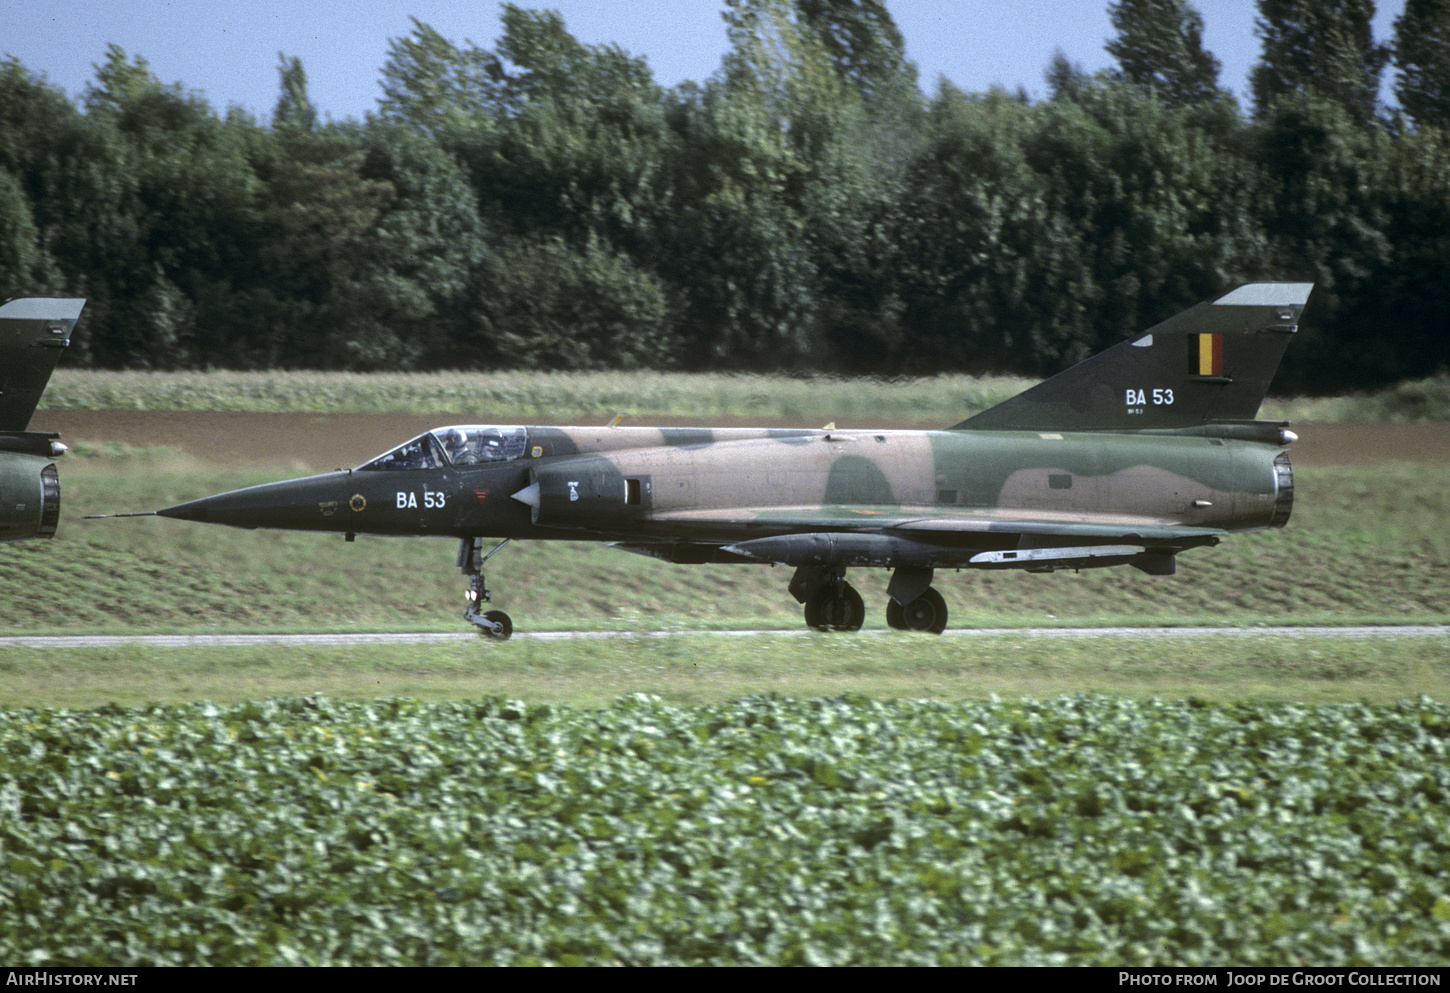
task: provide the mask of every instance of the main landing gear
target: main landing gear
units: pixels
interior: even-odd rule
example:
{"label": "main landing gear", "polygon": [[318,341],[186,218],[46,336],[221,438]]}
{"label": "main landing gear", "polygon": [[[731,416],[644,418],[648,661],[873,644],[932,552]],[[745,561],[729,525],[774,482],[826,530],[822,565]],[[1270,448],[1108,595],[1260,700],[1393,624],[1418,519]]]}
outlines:
{"label": "main landing gear", "polygon": [[[802,566],[797,568],[788,589],[803,606],[806,626],[822,631],[858,631],[863,624],[865,613],[862,597],[845,579],[845,566]],[[888,588],[889,598],[886,609],[887,624],[893,629],[941,634],[946,627],[948,612],[943,597],[930,586],[933,569],[910,569],[898,567]]]}
{"label": "main landing gear", "polygon": [[470,577],[466,596],[468,604],[463,617],[478,627],[480,634],[500,641],[509,639],[513,631],[511,620],[507,614],[499,610],[480,611],[480,606],[491,601],[491,595],[486,586],[486,580],[482,570],[485,562],[510,541],[506,538],[486,554],[482,554],[482,538],[465,539],[461,539],[458,557],[458,565],[463,574]]}
{"label": "main landing gear", "polygon": [[942,634],[947,624],[947,609],[943,598],[930,584],[934,575],[932,568],[913,568],[899,567],[894,570],[887,592],[890,597],[886,610],[888,624],[892,629]]}
{"label": "main landing gear", "polygon": [[934,588],[928,588],[923,594],[904,605],[893,599],[888,600],[886,614],[888,626],[897,630],[917,631],[941,634],[946,627],[947,611],[943,597]]}

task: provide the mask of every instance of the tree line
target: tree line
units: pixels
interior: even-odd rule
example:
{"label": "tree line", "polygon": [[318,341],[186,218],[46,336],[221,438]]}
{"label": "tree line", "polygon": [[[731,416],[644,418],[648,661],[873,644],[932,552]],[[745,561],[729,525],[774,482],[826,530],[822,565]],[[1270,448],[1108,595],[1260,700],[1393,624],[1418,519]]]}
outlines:
{"label": "tree line", "polygon": [[[1450,356],[1450,0],[1409,0],[1388,45],[1371,37],[1372,0],[1258,0],[1261,60],[1253,70],[1248,110],[1219,85],[1219,62],[1202,46],[1202,17],[1187,0],[1110,2],[1112,70],[1090,75],[1059,54],[1044,71],[1050,95],[961,91],[943,79],[926,95],[883,0],[723,0],[731,48],[710,79],[661,88],[642,57],[576,40],[556,13],[505,6],[496,47],[459,46],[422,22],[390,44],[377,111],[360,122],[319,120],[300,61],[281,56],[279,99],[267,124],[236,107],[219,115],[199,93],[159,81],[144,61],[113,46],[77,102],[11,57],[0,63],[0,295],[75,294],[91,300],[67,363],[125,368],[550,369],[644,368],[907,374],[949,371],[1049,374],[1247,278],[1314,280],[1317,293],[1277,386],[1305,392],[1364,387],[1445,371]],[[1393,68],[1397,109],[1379,104],[1380,78]]]}

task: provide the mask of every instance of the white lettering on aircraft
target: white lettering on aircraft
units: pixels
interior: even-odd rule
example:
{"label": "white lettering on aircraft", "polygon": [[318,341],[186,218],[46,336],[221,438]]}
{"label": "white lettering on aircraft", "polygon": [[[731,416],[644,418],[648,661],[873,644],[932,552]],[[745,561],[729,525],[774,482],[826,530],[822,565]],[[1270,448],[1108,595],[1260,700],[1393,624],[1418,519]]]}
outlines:
{"label": "white lettering on aircraft", "polygon": [[[422,496],[422,508],[427,509],[442,509],[445,505],[445,493],[441,491],[432,491],[424,490]],[[420,505],[417,493],[399,490],[396,494],[396,509],[417,509]]]}
{"label": "white lettering on aircraft", "polygon": [[1125,392],[1125,402],[1128,414],[1143,414],[1151,396],[1151,405],[1158,406],[1172,405],[1175,401],[1173,389],[1155,388],[1150,390],[1127,388]]}

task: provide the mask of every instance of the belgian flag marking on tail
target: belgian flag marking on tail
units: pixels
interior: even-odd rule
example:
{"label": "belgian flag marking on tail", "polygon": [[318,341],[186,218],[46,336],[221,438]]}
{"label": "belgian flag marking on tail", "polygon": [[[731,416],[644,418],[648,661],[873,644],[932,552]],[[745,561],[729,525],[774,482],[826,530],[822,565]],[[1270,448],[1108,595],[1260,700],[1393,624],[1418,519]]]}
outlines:
{"label": "belgian flag marking on tail", "polygon": [[[962,430],[1063,431],[1197,429],[1212,421],[1254,420],[1313,288],[1309,283],[1249,282],[1179,313],[1009,399],[954,426]],[[1165,401],[1157,405],[1136,399],[1153,397],[1160,388]]]}
{"label": "belgian flag marking on tail", "polygon": [[1189,375],[1218,377],[1223,375],[1223,335],[1219,333],[1201,333],[1188,336],[1189,348]]}

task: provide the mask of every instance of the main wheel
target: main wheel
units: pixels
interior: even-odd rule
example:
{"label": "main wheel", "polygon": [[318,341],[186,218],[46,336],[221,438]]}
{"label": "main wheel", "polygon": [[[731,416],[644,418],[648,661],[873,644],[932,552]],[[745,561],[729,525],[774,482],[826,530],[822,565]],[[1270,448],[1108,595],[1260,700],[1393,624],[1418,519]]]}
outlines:
{"label": "main wheel", "polygon": [[496,610],[489,610],[482,615],[482,619],[490,624],[493,628],[480,626],[480,632],[491,639],[502,641],[507,640],[511,637],[512,631],[511,619],[506,613]]}
{"label": "main wheel", "polygon": [[889,628],[896,630],[905,630],[904,609],[902,605],[894,599],[888,599],[886,610],[886,619]]}
{"label": "main wheel", "polygon": [[860,629],[864,620],[864,603],[858,592],[846,582],[824,584],[807,602],[805,608],[805,618],[808,626],[822,630],[855,631]]}
{"label": "main wheel", "polygon": [[[903,606],[892,600],[887,607],[888,624],[903,630],[918,631],[939,634],[945,630],[947,619],[947,609],[943,598],[934,588],[928,587],[921,596]],[[893,622],[893,613],[900,620],[899,625]]]}

